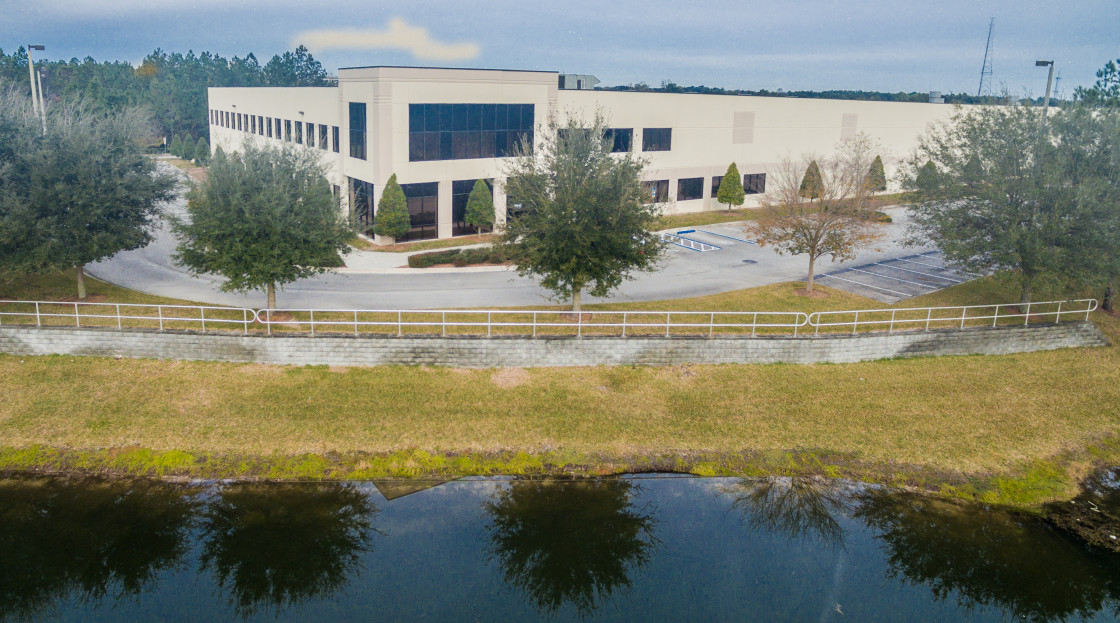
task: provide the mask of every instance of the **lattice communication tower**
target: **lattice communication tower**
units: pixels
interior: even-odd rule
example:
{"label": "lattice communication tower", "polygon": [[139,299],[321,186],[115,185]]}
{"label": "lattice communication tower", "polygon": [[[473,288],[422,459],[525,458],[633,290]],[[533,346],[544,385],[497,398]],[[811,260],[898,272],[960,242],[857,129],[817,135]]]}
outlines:
{"label": "lattice communication tower", "polygon": [[990,21],[989,29],[984,57],[977,96],[992,95],[992,46],[994,26],[994,16]]}

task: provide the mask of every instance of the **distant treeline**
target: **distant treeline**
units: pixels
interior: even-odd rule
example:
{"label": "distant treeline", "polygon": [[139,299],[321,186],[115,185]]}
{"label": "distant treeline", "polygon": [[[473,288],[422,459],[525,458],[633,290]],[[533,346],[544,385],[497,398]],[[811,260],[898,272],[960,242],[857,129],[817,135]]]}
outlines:
{"label": "distant treeline", "polygon": [[[663,82],[660,87],[652,87],[645,83],[640,83],[608,87],[596,87],[601,90],[620,91],[638,91],[672,93],[689,93],[804,98],[904,102],[929,102],[929,92],[899,92],[893,93],[857,90],[799,91],[726,89],[718,87],[696,86],[682,86],[672,82]],[[1007,102],[1005,97],[977,96],[965,94],[943,93],[944,102],[952,104],[990,104]]]}
{"label": "distant treeline", "polygon": [[[275,55],[263,67],[251,52],[244,59],[235,56],[230,60],[208,52],[169,53],[157,48],[136,67],[125,61],[98,62],[91,57],[66,61],[35,60],[35,69],[42,69],[43,92],[47,101],[80,97],[95,109],[112,110],[131,105],[145,106],[151,111],[160,133],[169,140],[174,135],[188,133],[195,137],[208,136],[207,87],[292,86],[322,86],[327,84],[327,73],[304,46],[293,51]],[[9,56],[0,48],[0,80],[10,80],[30,92],[26,50],[22,46]]]}

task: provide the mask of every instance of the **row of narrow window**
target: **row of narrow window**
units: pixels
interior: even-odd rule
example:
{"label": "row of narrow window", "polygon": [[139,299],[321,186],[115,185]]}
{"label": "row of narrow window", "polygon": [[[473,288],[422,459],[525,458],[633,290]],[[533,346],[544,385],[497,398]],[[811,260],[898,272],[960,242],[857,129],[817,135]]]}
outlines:
{"label": "row of narrow window", "polygon": [[[678,179],[677,197],[678,201],[702,199],[704,177]],[[669,201],[669,180],[654,180],[642,182],[643,191],[654,204]],[[760,194],[765,192],[766,176],[765,172],[755,174],[744,174],[743,179],[743,186],[745,194]],[[712,176],[711,181],[711,197],[716,198],[723,176]]]}
{"label": "row of narrow window", "polygon": [[332,151],[336,153],[340,152],[340,127],[308,122],[294,121],[235,112],[210,110],[210,121],[212,125],[261,136],[295,143]]}

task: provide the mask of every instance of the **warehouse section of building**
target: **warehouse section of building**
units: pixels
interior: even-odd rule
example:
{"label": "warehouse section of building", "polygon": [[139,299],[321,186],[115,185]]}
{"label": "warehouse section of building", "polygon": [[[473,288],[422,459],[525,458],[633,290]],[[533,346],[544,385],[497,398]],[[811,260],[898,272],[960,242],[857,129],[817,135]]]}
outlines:
{"label": "warehouse section of building", "polygon": [[320,151],[342,204],[360,222],[370,225],[383,186],[394,173],[406,194],[412,227],[405,239],[446,238],[475,232],[465,224],[466,198],[478,178],[491,184],[499,223],[514,206],[508,206],[500,183],[508,161],[520,142],[540,142],[540,132],[549,115],[590,117],[601,110],[608,122],[616,151],[635,151],[648,160],[644,186],[653,202],[665,203],[667,213],[722,209],[714,197],[721,177],[731,162],[736,162],[748,193],[747,203],[766,190],[766,175],[786,156],[833,153],[837,142],[863,132],[882,143],[889,178],[895,162],[910,153],[930,123],[949,117],[953,107],[938,104],[593,90],[594,76],[535,71],[398,67],[361,67],[340,69],[337,86],[289,88],[209,88],[210,141],[227,152],[236,151],[245,140],[283,141]]}

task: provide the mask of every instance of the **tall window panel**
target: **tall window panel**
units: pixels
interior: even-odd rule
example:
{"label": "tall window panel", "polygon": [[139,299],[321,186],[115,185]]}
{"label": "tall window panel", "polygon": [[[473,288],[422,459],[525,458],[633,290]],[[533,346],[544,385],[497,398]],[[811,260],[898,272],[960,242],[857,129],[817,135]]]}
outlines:
{"label": "tall window panel", "polygon": [[275,131],[275,138],[279,140],[282,138],[282,120],[278,118],[274,119]]}
{"label": "tall window panel", "polygon": [[376,200],[373,184],[354,178],[348,178],[350,183],[350,203],[351,213],[360,231],[368,231],[373,228]]}
{"label": "tall window panel", "polygon": [[306,145],[309,147],[315,147],[316,143],[315,142],[316,137],[315,132],[315,124],[308,122],[306,125]]}
{"label": "tall window panel", "polygon": [[642,191],[646,198],[652,203],[662,203],[668,201],[669,180],[656,180],[654,181],[645,181],[641,182]]}
{"label": "tall window panel", "polygon": [[351,102],[349,105],[349,128],[350,156],[359,159],[366,159],[366,129],[367,125],[366,116],[366,103]]}
{"label": "tall window panel", "polygon": [[318,145],[321,150],[326,150],[328,147],[328,126],[324,124],[319,124],[318,129]]}
{"label": "tall window panel", "polygon": [[273,125],[272,118],[266,118],[266,123],[267,135],[268,139],[273,137]]}
{"label": "tall window panel", "polygon": [[[457,180],[452,182],[452,236],[469,235],[476,233],[476,228],[466,223],[466,208],[470,194],[477,180]],[[493,179],[485,179],[484,182],[493,194]]]}
{"label": "tall window panel", "polygon": [[688,178],[678,180],[678,184],[677,201],[687,200],[702,199],[704,177]]}
{"label": "tall window panel", "polygon": [[745,194],[760,194],[765,193],[766,179],[766,173],[760,173],[758,174],[745,174],[743,184]]}
{"label": "tall window panel", "polygon": [[294,132],[294,142],[298,144],[303,144],[303,123],[295,120],[294,125],[295,134]]}
{"label": "tall window panel", "polygon": [[612,143],[612,153],[623,153],[631,151],[633,139],[633,128],[609,128],[604,131],[606,136]]}
{"label": "tall window panel", "polygon": [[645,128],[643,131],[643,151],[669,151],[671,148],[671,128]]}
{"label": "tall window panel", "polygon": [[405,195],[409,213],[411,229],[406,235],[398,240],[411,240],[437,238],[438,206],[438,183],[434,182],[424,183],[402,184],[401,187]]}
{"label": "tall window panel", "polygon": [[409,161],[426,161],[506,157],[513,155],[519,144],[533,145],[534,109],[533,104],[409,104]]}
{"label": "tall window panel", "polygon": [[332,150],[335,154],[340,152],[340,128],[337,126],[332,126]]}
{"label": "tall window panel", "polygon": [[289,120],[284,120],[284,141],[290,142],[292,139],[292,122]]}

